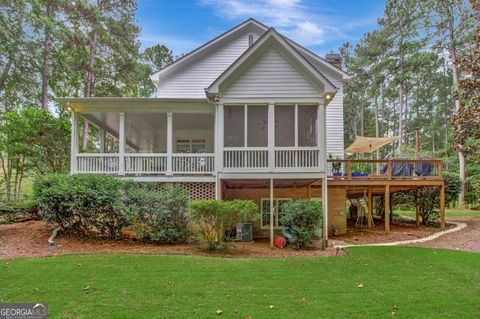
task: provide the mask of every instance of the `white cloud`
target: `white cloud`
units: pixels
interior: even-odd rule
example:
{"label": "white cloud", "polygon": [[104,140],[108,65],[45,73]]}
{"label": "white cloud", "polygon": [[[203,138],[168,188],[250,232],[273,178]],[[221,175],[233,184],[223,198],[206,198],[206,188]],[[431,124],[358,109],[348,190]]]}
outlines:
{"label": "white cloud", "polygon": [[212,6],[218,16],[230,19],[246,18],[253,17],[268,25],[276,28],[282,33],[304,45],[318,45],[324,43],[329,33],[335,32],[335,28],[329,27],[326,22],[324,17],[314,12],[300,0],[220,0],[201,0],[203,4]]}

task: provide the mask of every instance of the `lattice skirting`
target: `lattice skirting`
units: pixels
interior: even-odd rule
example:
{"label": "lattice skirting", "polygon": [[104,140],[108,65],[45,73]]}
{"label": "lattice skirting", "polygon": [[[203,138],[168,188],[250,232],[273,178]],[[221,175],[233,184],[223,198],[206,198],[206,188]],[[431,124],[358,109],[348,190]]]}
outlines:
{"label": "lattice skirting", "polygon": [[[215,182],[187,182],[185,183],[172,183],[172,184],[181,186],[185,190],[189,193],[191,199],[215,199]],[[160,191],[164,185],[169,183],[161,183],[157,186]]]}

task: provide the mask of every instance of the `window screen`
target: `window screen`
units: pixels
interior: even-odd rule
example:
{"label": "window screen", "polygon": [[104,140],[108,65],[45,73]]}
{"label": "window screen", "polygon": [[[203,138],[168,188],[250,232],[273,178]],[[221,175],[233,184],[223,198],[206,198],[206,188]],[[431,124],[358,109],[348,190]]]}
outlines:
{"label": "window screen", "polygon": [[244,135],[244,105],[232,105],[230,106],[225,106],[224,111],[224,147],[241,147],[245,146]]}
{"label": "window screen", "polygon": [[295,136],[294,132],[295,126],[294,122],[295,120],[295,106],[275,106],[275,146],[279,147],[286,146],[295,146]]}

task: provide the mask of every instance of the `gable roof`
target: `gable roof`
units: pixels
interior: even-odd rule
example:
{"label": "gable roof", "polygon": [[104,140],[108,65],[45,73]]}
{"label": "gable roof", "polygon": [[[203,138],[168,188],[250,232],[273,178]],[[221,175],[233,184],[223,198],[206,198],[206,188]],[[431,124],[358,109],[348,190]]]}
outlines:
{"label": "gable roof", "polygon": [[216,44],[226,38],[249,27],[257,28],[263,31],[267,30],[269,28],[253,18],[250,18],[245,21],[230,29],[209,41],[178,59],[161,69],[155,72],[150,76],[153,80],[155,77],[165,75],[163,74],[169,73],[179,66],[184,64],[189,61],[195,56],[203,52]]}
{"label": "gable roof", "polygon": [[[228,37],[232,36],[236,33],[241,32],[248,28],[255,28],[266,33],[270,28],[253,18],[250,18],[245,21],[230,29],[211,40],[161,69],[153,73],[150,77],[153,80],[167,75],[173,72],[178,68],[185,65],[195,57],[199,55]],[[321,57],[290,39],[282,35],[277,32],[278,35],[282,37],[307,60],[309,58],[315,60],[328,69],[342,76],[342,79],[349,80],[350,76],[340,68],[330,63]],[[311,65],[315,68],[317,67]]]}
{"label": "gable roof", "polygon": [[208,96],[218,94],[219,86],[233,76],[236,71],[245,63],[248,63],[250,57],[251,57],[261,50],[271,42],[276,43],[289,54],[292,59],[304,67],[304,72],[313,80],[313,84],[317,86],[315,87],[322,88],[326,94],[326,92],[333,93],[339,89],[333,84],[317,69],[291,44],[273,28],[271,28],[251,46],[232,64],[207,88],[205,90]]}

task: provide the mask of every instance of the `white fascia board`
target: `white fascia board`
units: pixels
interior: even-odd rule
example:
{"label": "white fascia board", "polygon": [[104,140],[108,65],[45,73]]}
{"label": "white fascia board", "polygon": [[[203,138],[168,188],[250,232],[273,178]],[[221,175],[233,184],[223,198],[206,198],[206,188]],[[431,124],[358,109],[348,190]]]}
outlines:
{"label": "white fascia board", "polygon": [[151,80],[155,82],[160,78],[172,72],[176,69],[184,65],[193,58],[220,42],[224,39],[229,37],[233,34],[238,32],[249,26],[253,26],[267,32],[268,28],[256,20],[250,17],[249,19],[236,26],[229,30],[223,33],[194,50],[188,53],[184,56],[163,68],[155,72],[150,76]]}
{"label": "white fascia board", "polygon": [[265,33],[262,37],[255,42],[255,44],[248,49],[207,88],[205,90],[208,95],[218,94],[220,85],[234,74],[238,70],[242,68],[240,67],[253,56],[262,50],[267,41],[275,41],[281,49],[283,49],[287,52],[307,70],[313,78],[315,78],[324,86],[323,89],[325,93],[329,92],[334,93],[339,89],[334,85],[297,51],[292,45],[287,42],[283,36],[278,33],[275,29],[272,28]]}
{"label": "white fascia board", "polygon": [[286,38],[287,41],[294,47],[302,53],[315,60],[330,70],[336,73],[341,75],[343,80],[347,81],[351,79],[351,76],[346,72],[340,68],[337,67],[333,65],[321,57],[311,51],[307,49],[290,39]]}

